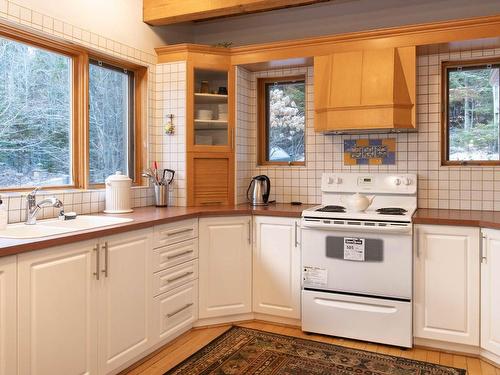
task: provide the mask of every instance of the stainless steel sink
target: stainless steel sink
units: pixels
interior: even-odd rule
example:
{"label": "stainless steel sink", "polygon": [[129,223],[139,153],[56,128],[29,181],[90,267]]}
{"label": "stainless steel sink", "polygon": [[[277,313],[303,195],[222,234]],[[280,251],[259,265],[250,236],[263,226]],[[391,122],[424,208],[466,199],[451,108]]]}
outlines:
{"label": "stainless steel sink", "polygon": [[73,232],[98,228],[125,223],[133,221],[133,219],[127,218],[100,216],[80,215],[76,219],[63,221],[56,219],[39,220],[36,225],[26,225],[23,223],[9,224],[6,229],[0,231],[0,238],[21,239],[38,238],[51,236]]}

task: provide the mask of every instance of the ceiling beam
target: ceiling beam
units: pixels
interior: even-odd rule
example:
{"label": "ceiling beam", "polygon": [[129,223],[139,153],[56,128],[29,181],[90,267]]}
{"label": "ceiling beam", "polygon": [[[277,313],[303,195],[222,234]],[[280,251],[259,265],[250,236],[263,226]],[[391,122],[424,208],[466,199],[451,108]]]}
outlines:
{"label": "ceiling beam", "polygon": [[192,21],[198,21],[221,17],[238,15],[258,12],[282,8],[304,5],[328,1],[331,0],[143,0],[143,21],[154,26],[171,24]]}

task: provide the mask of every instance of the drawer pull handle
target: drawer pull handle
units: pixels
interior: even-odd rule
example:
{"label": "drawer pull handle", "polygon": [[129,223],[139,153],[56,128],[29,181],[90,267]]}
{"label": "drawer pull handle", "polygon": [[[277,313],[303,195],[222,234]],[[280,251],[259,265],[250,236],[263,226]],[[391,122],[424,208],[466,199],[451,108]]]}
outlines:
{"label": "drawer pull handle", "polygon": [[180,257],[181,256],[188,254],[193,252],[193,250],[189,250],[176,254],[167,256],[167,258],[168,260]]}
{"label": "drawer pull handle", "polygon": [[183,307],[179,309],[172,313],[167,314],[167,318],[170,318],[179,313],[185,310],[193,305],[195,303],[191,303],[187,304]]}
{"label": "drawer pull handle", "polygon": [[175,231],[165,233],[168,235],[166,236],[172,236],[180,234],[191,231],[194,229],[190,227],[191,228],[186,228],[177,230]]}
{"label": "drawer pull handle", "polygon": [[168,279],[167,278],[167,283],[170,283],[176,281],[185,277],[193,274],[194,273],[192,270],[191,272],[187,272],[181,275]]}

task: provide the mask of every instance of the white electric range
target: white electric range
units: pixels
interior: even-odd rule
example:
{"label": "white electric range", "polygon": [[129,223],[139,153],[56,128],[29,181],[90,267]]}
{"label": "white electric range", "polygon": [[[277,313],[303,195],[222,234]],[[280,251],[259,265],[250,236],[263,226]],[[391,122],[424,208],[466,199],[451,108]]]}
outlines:
{"label": "white electric range", "polygon": [[[417,177],[411,174],[331,173],[325,173],[322,177],[322,205],[305,210],[302,214],[302,330],[405,347],[412,347],[412,217],[417,205]],[[371,205],[366,211],[358,212],[349,209],[348,198],[355,193],[375,196]]]}

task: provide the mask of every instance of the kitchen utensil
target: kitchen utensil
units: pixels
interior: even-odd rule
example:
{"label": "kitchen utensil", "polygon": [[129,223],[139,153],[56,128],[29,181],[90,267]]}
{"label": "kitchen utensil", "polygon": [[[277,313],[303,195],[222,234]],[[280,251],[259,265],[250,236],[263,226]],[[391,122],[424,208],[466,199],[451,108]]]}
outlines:
{"label": "kitchen utensil", "polygon": [[128,176],[124,175],[119,170],[113,175],[109,176],[105,181],[106,192],[105,193],[105,213],[111,213],[115,214],[132,212],[131,203],[131,190],[132,180]]}
{"label": "kitchen utensil", "polygon": [[255,206],[259,206],[268,205],[269,197],[271,188],[270,179],[265,175],[260,175],[252,178],[252,179],[247,190],[247,198],[251,205]]}
{"label": "kitchen utensil", "polygon": [[366,210],[372,203],[375,197],[375,196],[368,197],[364,195],[359,193],[356,193],[352,195],[347,199],[348,206],[350,210],[358,212],[362,212]]}
{"label": "kitchen utensil", "polygon": [[[170,185],[174,179],[175,171],[171,169],[164,169],[163,172],[161,182],[162,185]],[[167,178],[166,176],[168,172],[170,174]]]}

